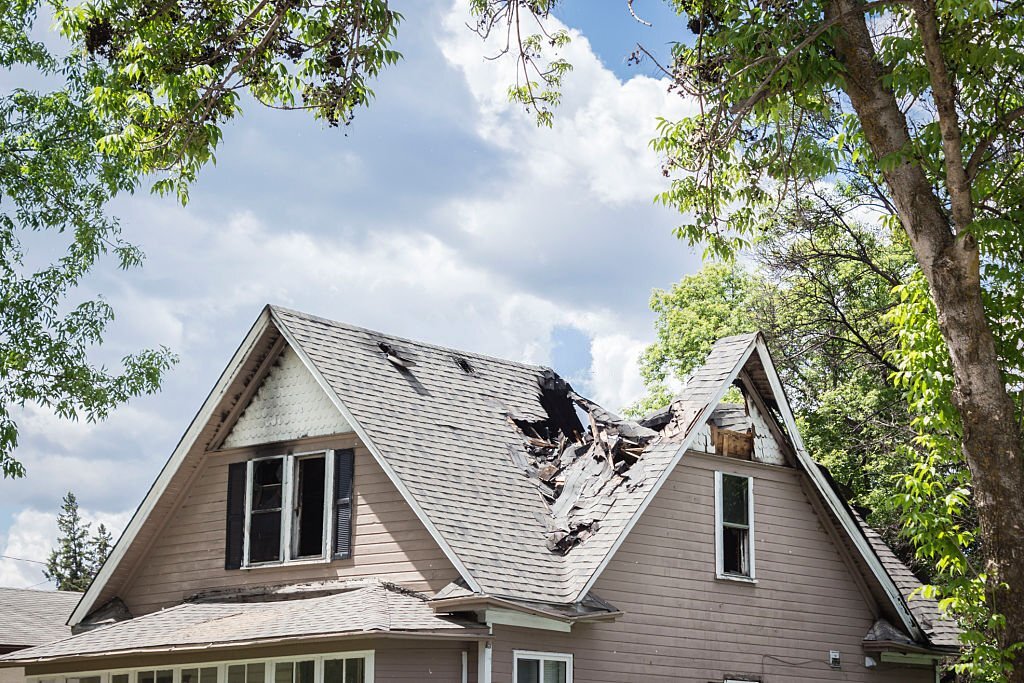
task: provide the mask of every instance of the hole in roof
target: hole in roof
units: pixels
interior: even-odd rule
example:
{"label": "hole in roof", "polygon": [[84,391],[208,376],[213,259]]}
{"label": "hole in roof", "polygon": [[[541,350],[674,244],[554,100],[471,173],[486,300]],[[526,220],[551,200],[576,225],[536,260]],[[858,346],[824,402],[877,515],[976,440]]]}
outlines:
{"label": "hole in roof", "polygon": [[453,359],[456,365],[464,372],[468,374],[475,374],[475,369],[470,363],[467,359],[461,356],[453,356]]}

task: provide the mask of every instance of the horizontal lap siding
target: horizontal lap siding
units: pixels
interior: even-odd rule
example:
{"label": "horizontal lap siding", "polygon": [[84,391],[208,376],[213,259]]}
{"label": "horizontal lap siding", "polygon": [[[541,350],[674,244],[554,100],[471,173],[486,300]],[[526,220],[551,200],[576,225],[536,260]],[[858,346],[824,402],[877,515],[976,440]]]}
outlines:
{"label": "horizontal lap siding", "polygon": [[[248,459],[253,453],[245,451],[207,456],[207,462],[188,490],[186,496],[145,554],[121,597],[133,614],[140,615],[180,602],[183,598],[203,590],[336,578],[381,577],[425,592],[435,592],[457,577],[458,573],[369,452],[350,438],[326,447],[356,447],[355,475],[354,550],[352,559],[323,564],[265,567],[248,570],[224,570],[227,471],[229,463]],[[289,450],[303,452],[302,444]]]}
{"label": "horizontal lap siding", "polygon": [[375,683],[394,683],[428,681],[435,681],[447,683],[457,683],[461,682],[462,662],[462,652],[469,652],[476,647],[476,643],[459,643],[439,642],[435,643],[406,641],[389,643],[377,649],[375,656]]}
{"label": "horizontal lap siding", "polygon": [[[671,681],[675,683],[704,683],[723,680],[727,674],[757,678],[767,683],[826,681],[855,681],[867,683],[932,683],[934,674],[924,669],[865,669],[862,639],[875,618],[851,573],[802,490],[796,470],[764,466],[719,457],[688,453],[636,525],[594,587],[595,593],[626,613],[613,623],[576,625],[570,635],[497,626],[493,668],[495,683],[511,682],[513,649],[574,653],[576,682]],[[714,470],[754,476],[757,585],[715,580]],[[826,663],[829,649],[842,653],[842,670],[832,670]]]}

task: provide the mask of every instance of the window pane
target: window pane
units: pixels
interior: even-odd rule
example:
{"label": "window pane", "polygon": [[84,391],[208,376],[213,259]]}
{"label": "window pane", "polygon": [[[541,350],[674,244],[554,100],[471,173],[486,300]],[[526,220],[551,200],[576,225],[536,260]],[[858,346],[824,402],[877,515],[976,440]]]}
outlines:
{"label": "window pane", "polygon": [[325,493],[325,457],[312,457],[299,460],[296,469],[296,482],[294,519],[296,523],[295,542],[295,557],[319,556],[323,554],[324,541],[323,537]]}
{"label": "window pane", "polygon": [[218,667],[206,667],[200,670],[200,683],[218,683]]}
{"label": "window pane", "polygon": [[280,662],[275,665],[275,670],[274,683],[293,683],[293,664],[290,662]]}
{"label": "window pane", "polygon": [[199,670],[195,668],[191,668],[189,669],[182,669],[180,674],[181,678],[181,683],[200,683],[199,678]]}
{"label": "window pane", "polygon": [[[130,674],[112,674],[111,677],[111,683],[129,683],[130,678]],[[46,683],[45,681],[41,683]]]}
{"label": "window pane", "polygon": [[543,670],[544,672],[543,683],[566,683],[567,662],[558,660],[545,660],[543,663]]}
{"label": "window pane", "polygon": [[281,508],[283,458],[272,458],[253,462],[253,471],[252,510],[262,510]]}
{"label": "window pane", "polygon": [[723,499],[722,503],[723,515],[723,521],[728,524],[748,526],[747,479],[729,475],[722,475],[722,491]]}
{"label": "window pane", "polygon": [[324,661],[324,683],[344,683],[344,660],[334,659]]}
{"label": "window pane", "polygon": [[264,683],[265,679],[265,664],[261,662],[246,665],[246,683]]}
{"label": "window pane", "polygon": [[314,677],[315,669],[314,662],[310,660],[311,661],[301,661],[296,663],[296,670],[295,683],[314,683]]}
{"label": "window pane", "polygon": [[346,659],[345,667],[346,671],[345,676],[345,683],[364,683],[365,669],[365,662],[362,657]]}
{"label": "window pane", "polygon": [[254,563],[280,560],[281,542],[281,514],[279,510],[275,512],[254,512],[250,518],[249,561]]}
{"label": "window pane", "polygon": [[227,683],[246,683],[245,678],[245,665],[229,665],[227,671]]}
{"label": "window pane", "polygon": [[725,573],[744,576],[749,576],[748,546],[749,530],[729,527],[723,527],[723,569]]}
{"label": "window pane", "polygon": [[156,670],[156,683],[173,683],[173,670]]}
{"label": "window pane", "polygon": [[540,661],[536,659],[519,658],[517,661],[517,674],[516,683],[541,683],[540,676]]}
{"label": "window pane", "polygon": [[155,671],[138,671],[138,683],[154,683],[155,679]]}

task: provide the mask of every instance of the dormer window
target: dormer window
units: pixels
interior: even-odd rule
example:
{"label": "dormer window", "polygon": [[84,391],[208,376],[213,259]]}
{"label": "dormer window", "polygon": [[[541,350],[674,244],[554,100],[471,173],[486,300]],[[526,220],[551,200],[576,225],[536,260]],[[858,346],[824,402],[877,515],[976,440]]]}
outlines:
{"label": "dormer window", "polygon": [[281,455],[257,458],[229,466],[226,568],[253,567],[299,561],[327,561],[351,556],[351,523],[353,450],[343,450]]}

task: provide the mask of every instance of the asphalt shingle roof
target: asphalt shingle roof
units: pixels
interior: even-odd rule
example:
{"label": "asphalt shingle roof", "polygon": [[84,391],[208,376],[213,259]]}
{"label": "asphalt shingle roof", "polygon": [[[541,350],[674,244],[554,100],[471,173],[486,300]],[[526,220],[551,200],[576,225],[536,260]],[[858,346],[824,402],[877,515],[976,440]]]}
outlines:
{"label": "asphalt shingle roof", "polygon": [[50,642],[68,636],[71,630],[65,623],[81,597],[81,593],[65,591],[48,591],[0,587],[0,646],[32,646]]}
{"label": "asphalt shingle roof", "polygon": [[[643,454],[645,481],[608,502],[598,532],[565,557],[551,552],[546,545],[545,506],[536,486],[514,465],[509,449],[524,449],[522,436],[508,416],[540,420],[549,416],[540,402],[540,384],[545,368],[455,350],[378,333],[274,306],[275,317],[285,326],[393,469],[486,594],[539,601],[570,602],[575,600],[679,449],[679,444],[656,439]],[[756,335],[740,335],[718,341],[705,364],[687,381],[685,403],[691,424],[716,393]],[[385,348],[414,364],[402,369],[386,359]],[[459,358],[469,362],[470,373],[458,367]]]}
{"label": "asphalt shingle roof", "polygon": [[391,633],[414,634],[479,630],[480,624],[454,618],[435,615],[425,597],[383,582],[373,581],[354,589],[313,597],[292,596],[284,600],[246,602],[232,599],[189,602],[140,617],[102,627],[60,640],[10,654],[0,660],[31,661],[47,660],[124,652],[159,651],[249,643],[295,637],[373,635]]}
{"label": "asphalt shingle roof", "polygon": [[927,636],[932,645],[940,647],[958,647],[960,643],[959,637],[960,631],[955,622],[942,614],[936,600],[920,593],[922,583],[913,573],[893,552],[876,531],[854,511],[853,516],[862,531],[887,572],[900,591],[915,619]]}

